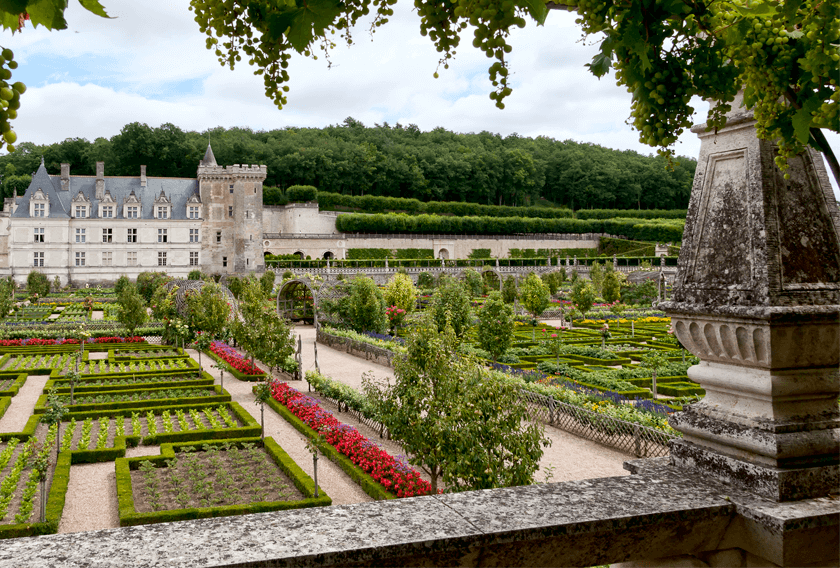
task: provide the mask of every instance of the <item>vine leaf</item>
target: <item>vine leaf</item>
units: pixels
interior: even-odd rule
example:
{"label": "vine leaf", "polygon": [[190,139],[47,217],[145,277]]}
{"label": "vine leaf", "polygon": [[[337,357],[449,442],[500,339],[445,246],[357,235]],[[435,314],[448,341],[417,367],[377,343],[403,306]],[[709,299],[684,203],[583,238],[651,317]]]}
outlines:
{"label": "vine leaf", "polygon": [[802,107],[796,111],[791,121],[793,126],[795,135],[798,141],[804,145],[808,145],[810,133],[810,128],[812,120],[812,113],[819,108],[821,104],[821,100],[812,98],[806,101]]}
{"label": "vine leaf", "polygon": [[539,26],[543,26],[548,13],[548,9],[546,5],[546,0],[521,0],[521,4],[526,8],[529,13],[536,21]]}
{"label": "vine leaf", "polygon": [[98,0],[79,0],[79,3],[87,10],[96,15],[106,18],[112,18],[106,13],[105,9]]}
{"label": "vine leaf", "polygon": [[[310,0],[303,6],[295,10],[285,31],[287,39],[294,49],[300,53],[306,50],[316,36],[321,36],[327,27],[332,24],[335,18],[342,10],[341,4],[333,0]],[[275,31],[287,20],[282,16],[277,19]]]}
{"label": "vine leaf", "polygon": [[33,26],[42,25],[51,30],[59,30],[67,28],[67,24],[63,14],[66,3],[53,0],[36,0],[29,3],[26,9],[29,14]]}

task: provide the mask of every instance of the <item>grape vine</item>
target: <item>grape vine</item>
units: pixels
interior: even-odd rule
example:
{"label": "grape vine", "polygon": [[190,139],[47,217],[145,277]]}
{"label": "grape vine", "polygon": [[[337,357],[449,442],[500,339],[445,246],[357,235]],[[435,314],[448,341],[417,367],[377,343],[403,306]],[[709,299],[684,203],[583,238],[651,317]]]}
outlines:
{"label": "grape vine", "polygon": [[[52,30],[62,30],[68,28],[63,16],[67,5],[67,0],[16,0],[12,2],[0,2],[0,27],[13,33],[22,31],[28,20],[35,27],[40,25]],[[11,121],[17,117],[17,112],[20,107],[20,97],[26,90],[25,84],[19,81],[11,84],[12,72],[19,66],[11,49],[0,48],[0,99],[0,148],[6,147],[9,152],[15,151],[14,145],[18,135],[12,130]],[[80,0],[80,4],[88,11],[104,18],[109,17],[98,0]]]}
{"label": "grape vine", "polygon": [[[745,105],[753,109],[759,137],[778,141],[780,168],[786,169],[786,160],[809,145],[830,154],[820,129],[840,130],[840,100],[837,87],[840,38],[840,7],[835,0],[559,0],[548,4],[576,11],[584,36],[593,36],[600,44],[600,51],[588,66],[593,74],[602,78],[614,67],[616,82],[634,95],[629,123],[640,132],[640,140],[668,156],[674,153],[669,148],[691,123],[693,95],[721,102],[711,108],[707,117],[708,128],[720,129],[739,90],[743,87]],[[326,56],[335,45],[330,38],[337,32],[351,45],[351,28],[364,16],[375,11],[371,31],[386,23],[396,0],[190,0],[197,22],[222,64],[232,67],[244,57],[264,76],[266,93],[281,109],[287,102],[289,76],[287,69],[293,51],[312,58],[319,48]],[[489,96],[500,109],[512,91],[507,56],[512,50],[509,33],[516,27],[525,27],[528,17],[542,25],[548,11],[546,0],[414,0],[422,35],[429,37],[441,54],[438,67],[448,68],[468,27],[472,27],[473,45],[494,61],[487,68],[493,89]]]}

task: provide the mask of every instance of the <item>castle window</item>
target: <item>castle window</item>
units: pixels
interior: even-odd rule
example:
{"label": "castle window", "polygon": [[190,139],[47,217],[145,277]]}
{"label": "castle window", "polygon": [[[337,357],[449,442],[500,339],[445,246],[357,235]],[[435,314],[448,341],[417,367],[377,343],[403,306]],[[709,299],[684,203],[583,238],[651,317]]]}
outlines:
{"label": "castle window", "polygon": [[189,209],[189,218],[192,219],[198,219],[199,217],[199,208],[196,206],[190,206]]}
{"label": "castle window", "polygon": [[76,228],[75,231],[75,242],[78,243],[85,243],[86,241],[86,229],[82,228]]}
{"label": "castle window", "polygon": [[83,206],[77,205],[75,208],[75,217],[78,218],[83,218],[87,217],[87,206]]}
{"label": "castle window", "polygon": [[158,266],[166,266],[167,264],[167,254],[168,253],[160,251],[162,252],[158,252]]}
{"label": "castle window", "polygon": [[137,206],[127,206],[126,209],[126,218],[138,218],[138,211],[139,207]]}
{"label": "castle window", "polygon": [[43,267],[44,265],[44,252],[34,252],[34,267]]}
{"label": "castle window", "polygon": [[158,229],[158,243],[166,243],[168,238],[167,231],[167,229]]}
{"label": "castle window", "polygon": [[233,217],[233,206],[229,206],[228,209],[228,215],[229,217]]}
{"label": "castle window", "polygon": [[228,258],[227,256],[223,256],[223,258],[222,263],[223,267],[227,267],[228,263]]}
{"label": "castle window", "polygon": [[102,242],[105,243],[111,243],[113,239],[113,229],[109,228],[103,228],[102,231]]}
{"label": "castle window", "polygon": [[229,186],[229,193],[232,194],[234,193],[234,186],[235,185],[231,184]]}
{"label": "castle window", "polygon": [[127,242],[130,243],[136,243],[137,241],[137,229],[135,228],[131,228],[127,229]]}
{"label": "castle window", "polygon": [[190,229],[189,232],[189,242],[192,243],[198,243],[199,241],[199,229]]}
{"label": "castle window", "polygon": [[79,267],[81,266],[85,266],[85,252],[76,252],[75,255],[75,266]]}
{"label": "castle window", "polygon": [[189,265],[192,266],[198,266],[199,264],[199,253],[197,252],[190,252],[189,255]]}
{"label": "castle window", "polygon": [[41,203],[35,203],[34,206],[34,217],[45,217],[46,205],[47,204]]}
{"label": "castle window", "polygon": [[216,243],[221,243],[222,238],[222,234],[221,231],[217,231],[216,234]]}
{"label": "castle window", "polygon": [[160,219],[167,219],[168,217],[168,207],[166,206],[158,206],[157,211],[157,218]]}
{"label": "castle window", "polygon": [[138,264],[137,259],[137,252],[135,251],[130,251],[128,252],[127,253],[127,264],[130,266],[135,266]]}
{"label": "castle window", "polygon": [[112,266],[113,264],[113,253],[109,251],[106,251],[102,253],[102,265],[105,266]]}
{"label": "castle window", "polygon": [[102,218],[113,218],[113,206],[102,206]]}
{"label": "castle window", "polygon": [[34,227],[34,242],[38,242],[41,243],[45,242],[45,230],[42,226],[41,228],[36,227],[35,229]]}

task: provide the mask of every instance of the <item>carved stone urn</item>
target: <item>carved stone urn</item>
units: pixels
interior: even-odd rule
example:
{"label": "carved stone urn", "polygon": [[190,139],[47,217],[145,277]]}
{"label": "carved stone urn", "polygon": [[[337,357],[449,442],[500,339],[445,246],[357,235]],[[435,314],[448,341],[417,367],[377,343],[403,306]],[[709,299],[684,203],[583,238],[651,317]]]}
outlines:
{"label": "carved stone urn", "polygon": [[672,301],[659,304],[671,316],[675,333],[684,346],[700,359],[700,364],[689,369],[688,376],[706,389],[705,399],[672,416],[671,425],[685,436],[671,446],[671,464],[699,470],[776,501],[803,499],[837,492],[840,485],[840,414],[837,401],[840,390],[840,216],[820,154],[810,151],[791,161],[788,181],[774,163],[775,145],[756,138],[752,114],[742,108],[740,99],[733,103],[726,127],[717,132],[706,132],[704,124],[691,129],[701,137],[701,148],[692,191]]}

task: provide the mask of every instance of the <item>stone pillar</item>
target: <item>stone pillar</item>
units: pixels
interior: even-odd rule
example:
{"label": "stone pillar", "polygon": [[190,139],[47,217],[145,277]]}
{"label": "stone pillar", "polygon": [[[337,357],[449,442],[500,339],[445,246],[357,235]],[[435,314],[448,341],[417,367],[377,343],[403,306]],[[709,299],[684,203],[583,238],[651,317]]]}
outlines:
{"label": "stone pillar", "polygon": [[837,400],[840,389],[840,260],[840,216],[821,157],[810,151],[790,161],[788,181],[774,164],[775,145],[756,138],[752,114],[741,109],[741,101],[735,99],[725,129],[707,133],[704,124],[691,129],[701,137],[701,148],[690,201],[672,300],[661,305],[671,317],[678,340],[702,361],[687,373],[706,390],[705,398],[671,417],[671,424],[685,436],[671,445],[671,464],[721,479],[778,502],[823,496],[840,488],[840,417]]}
{"label": "stone pillar", "polygon": [[618,268],[617,257],[615,254],[613,257],[613,268],[616,272]]}

